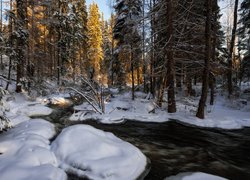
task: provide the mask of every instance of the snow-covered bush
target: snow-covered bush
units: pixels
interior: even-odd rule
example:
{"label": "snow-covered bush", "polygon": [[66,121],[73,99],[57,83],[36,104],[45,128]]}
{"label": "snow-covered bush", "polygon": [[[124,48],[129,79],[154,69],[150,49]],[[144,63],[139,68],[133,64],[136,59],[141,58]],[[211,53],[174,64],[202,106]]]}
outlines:
{"label": "snow-covered bush", "polygon": [[6,102],[3,99],[3,98],[7,93],[8,95],[8,91],[7,91],[0,87],[0,132],[7,129],[11,127],[11,125],[9,119],[5,116],[5,112],[7,108]]}

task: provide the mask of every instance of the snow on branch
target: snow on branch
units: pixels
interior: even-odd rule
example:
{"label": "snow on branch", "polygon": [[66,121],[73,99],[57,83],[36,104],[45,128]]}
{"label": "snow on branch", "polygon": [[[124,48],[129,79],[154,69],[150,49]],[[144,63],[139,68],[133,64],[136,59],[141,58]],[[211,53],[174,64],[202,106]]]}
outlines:
{"label": "snow on branch", "polygon": [[95,112],[99,113],[100,114],[104,114],[105,112],[105,108],[103,92],[103,87],[101,86],[96,82],[92,80],[91,81],[83,77],[81,77],[82,82],[89,88],[89,91],[84,92],[71,87],[65,88],[71,90],[75,92],[80,95],[84,99],[88,102],[89,105],[91,105]]}

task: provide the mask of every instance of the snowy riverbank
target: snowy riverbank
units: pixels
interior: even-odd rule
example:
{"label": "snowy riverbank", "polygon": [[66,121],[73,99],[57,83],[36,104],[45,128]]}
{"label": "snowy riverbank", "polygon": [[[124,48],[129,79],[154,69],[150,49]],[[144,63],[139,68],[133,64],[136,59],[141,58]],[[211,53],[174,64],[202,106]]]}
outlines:
{"label": "snowy riverbank", "polygon": [[73,114],[70,118],[71,121],[82,121],[86,120],[91,119],[97,120],[103,123],[109,124],[116,123],[120,123],[126,120],[130,120],[148,122],[157,122],[159,123],[168,121],[174,119],[193,125],[204,127],[212,128],[233,129],[238,129],[250,126],[250,103],[244,104],[238,100],[228,100],[222,96],[218,96],[216,100],[215,105],[211,106],[209,105],[206,110],[206,118],[202,120],[195,117],[195,113],[197,108],[198,102],[198,98],[194,97],[190,97],[179,99],[177,102],[177,106],[178,112],[171,114],[167,113],[166,107],[158,108],[155,103],[151,100],[147,100],[146,97],[148,95],[141,93],[137,93],[137,98],[132,102],[130,93],[126,93],[124,94],[116,94],[115,97],[110,99],[110,101],[105,103],[106,113],[104,114],[93,113],[93,109],[88,103],[84,103],[79,106],[75,106],[76,113]]}

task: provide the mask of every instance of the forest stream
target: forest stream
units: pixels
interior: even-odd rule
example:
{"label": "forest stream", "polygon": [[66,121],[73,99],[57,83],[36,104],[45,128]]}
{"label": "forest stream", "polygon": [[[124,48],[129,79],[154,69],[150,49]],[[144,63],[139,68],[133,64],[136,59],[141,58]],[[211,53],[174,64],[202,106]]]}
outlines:
{"label": "forest stream", "polygon": [[[184,172],[195,172],[199,171],[224,177],[231,180],[245,180],[250,179],[250,128],[246,128],[238,130],[229,130],[202,128],[187,125],[175,120],[164,123],[151,123],[131,121],[127,121],[122,124],[101,124],[95,121],[73,122],[66,121],[70,114],[69,109],[64,111],[60,110],[56,110],[50,117],[44,118],[55,123],[59,133],[62,128],[75,124],[87,124],[102,130],[114,133],[118,137],[138,147],[151,161],[150,167],[151,167],[150,171],[144,179],[147,180],[161,180],[169,176]],[[73,176],[68,179],[79,179]]]}

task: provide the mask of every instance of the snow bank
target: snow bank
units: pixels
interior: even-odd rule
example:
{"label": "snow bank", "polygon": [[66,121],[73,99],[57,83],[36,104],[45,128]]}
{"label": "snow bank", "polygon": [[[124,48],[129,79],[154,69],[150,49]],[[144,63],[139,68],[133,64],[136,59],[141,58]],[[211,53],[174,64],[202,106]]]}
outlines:
{"label": "snow bank", "polygon": [[15,114],[7,113],[8,115],[9,120],[10,118],[11,124],[13,127],[14,127],[19,124],[26,121],[29,121],[31,118],[25,115],[21,115]]}
{"label": "snow bank", "polygon": [[86,103],[76,107],[77,113],[74,113],[70,118],[71,121],[82,121],[90,119],[98,120],[103,123],[109,124],[114,123],[120,123],[126,120],[131,120],[147,122],[157,122],[161,123],[174,119],[190,124],[202,127],[216,128],[229,129],[239,129],[245,127],[250,127],[250,112],[246,109],[250,109],[249,101],[242,109],[232,108],[228,105],[232,103],[219,96],[217,98],[214,106],[208,105],[206,111],[206,118],[203,120],[195,117],[196,112],[199,100],[199,98],[182,98],[177,101],[177,108],[178,112],[174,113],[167,113],[166,107],[158,108],[156,104],[151,100],[145,99],[146,94],[142,94],[138,95],[134,101],[131,100],[131,95],[128,93],[124,93],[126,94],[116,96],[115,98],[111,98],[110,102],[106,102],[106,113],[101,115],[97,113],[93,113],[92,107]]}
{"label": "snow bank", "polygon": [[49,115],[52,111],[53,110],[49,108],[40,103],[41,102],[35,101],[28,101],[26,96],[22,94],[16,94],[14,98],[14,100],[8,102],[10,107],[10,111],[15,114],[22,114],[30,117],[31,116],[42,116]]}
{"label": "snow bank", "polygon": [[181,173],[175,176],[171,176],[167,178],[164,179],[166,180],[227,180],[227,179],[217,176],[204,173],[200,172],[188,172],[184,173]]}
{"label": "snow bank", "polygon": [[29,104],[26,106],[21,110],[18,111],[22,113],[23,113],[28,116],[30,117],[37,116],[44,116],[48,115],[52,113],[52,109],[49,108],[43,105],[39,104]]}
{"label": "snow bank", "polygon": [[50,151],[49,140],[51,138],[55,135],[54,126],[50,123],[43,120],[37,119],[30,121],[22,122],[14,128],[5,133],[0,136],[0,179],[21,180],[33,179],[40,180],[62,180],[66,179],[66,174],[61,169],[57,168],[58,164],[54,153]]}
{"label": "snow bank", "polygon": [[65,128],[52,144],[51,149],[55,154],[60,161],[60,167],[64,169],[67,172],[73,172],[73,173],[83,177],[87,176],[88,178],[97,180],[102,179],[117,179],[122,180],[135,179],[145,170],[146,164],[146,157],[135,147],[129,143],[123,141],[115,136],[111,133],[106,132],[99,130],[87,125],[77,125]]}
{"label": "snow bank", "polygon": [[37,101],[32,102],[27,100],[27,96],[26,98],[25,95],[21,94],[15,94],[15,95],[12,99],[7,102],[8,106],[8,112],[6,112],[6,116],[10,119],[12,125],[15,126],[20,123],[23,122],[30,120],[30,117],[41,116],[45,116],[51,114],[53,110],[50,108],[45,106],[39,102]]}

